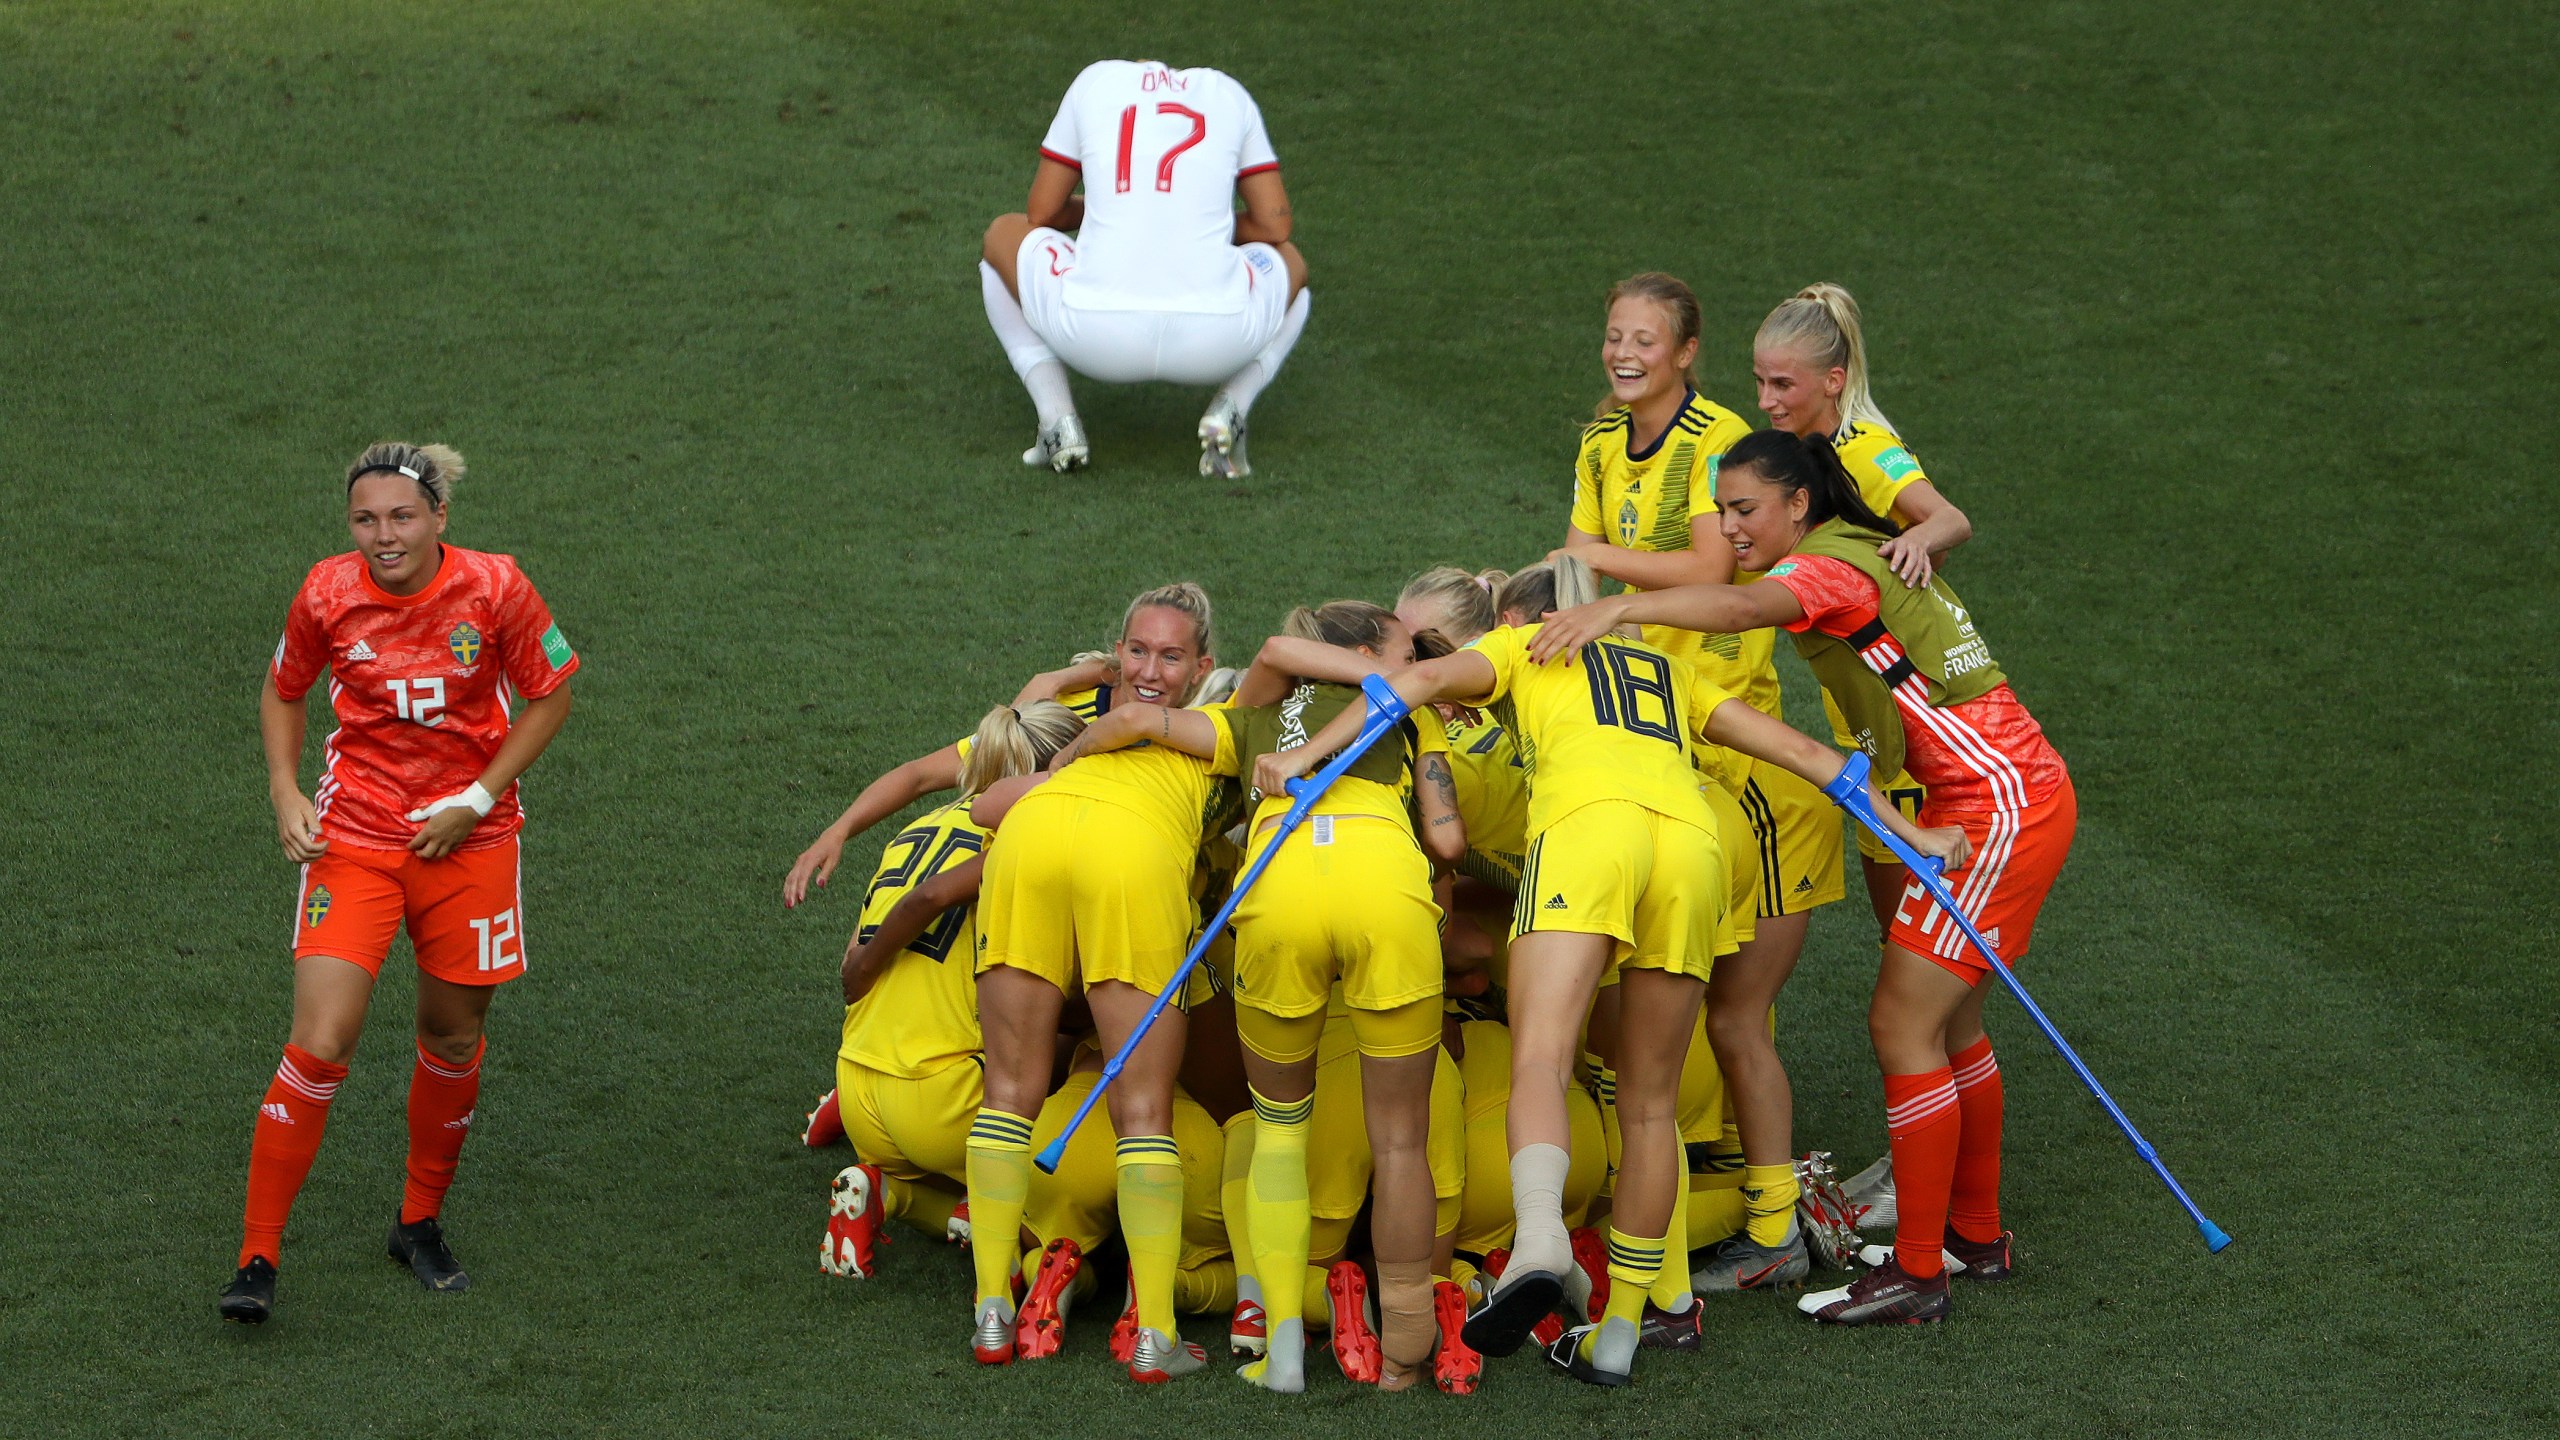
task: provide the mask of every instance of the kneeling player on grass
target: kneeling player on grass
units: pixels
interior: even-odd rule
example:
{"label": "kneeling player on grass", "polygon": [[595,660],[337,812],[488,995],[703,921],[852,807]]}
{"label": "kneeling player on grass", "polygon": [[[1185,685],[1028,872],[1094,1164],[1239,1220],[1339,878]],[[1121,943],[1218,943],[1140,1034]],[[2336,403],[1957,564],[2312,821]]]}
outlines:
{"label": "kneeling player on grass", "polygon": [[1113,384],[1155,381],[1221,385],[1199,425],[1202,476],[1245,476],[1245,419],[1256,397],[1278,372],[1307,319],[1306,266],[1290,239],[1290,206],[1259,111],[1245,87],[1214,68],[1173,69],[1154,61],[1107,60],[1088,66],[1071,86],[1045,139],[1025,211],[998,217],[986,232],[980,269],[987,317],[1038,408],[1039,434],[1023,463],[1065,473],[1088,464],[1089,446],[1069,389],[1066,368]]}
{"label": "kneeling player on grass", "polygon": [[970,819],[969,804],[997,780],[1038,771],[1084,728],[1071,711],[1053,701],[992,708],[970,740],[958,799],[918,817],[885,846],[842,968],[846,1006],[837,1069],[837,1113],[860,1162],[837,1174],[821,1264],[832,1275],[867,1279],[883,1219],[900,1218],[932,1235],[947,1235],[966,1192],[965,1144],[983,1094],[982,1040],[977,1015],[974,909],[986,832]]}
{"label": "kneeling player on grass", "polygon": [[[314,565],[292,607],[261,697],[260,726],[284,854],[303,868],[296,908],[292,1031],[255,1123],[239,1267],[218,1308],[226,1321],[260,1324],[271,1314],[283,1230],[363,1028],[372,990],[396,932],[407,926],[420,969],[406,1192],[390,1233],[389,1254],[433,1290],[462,1291],[469,1279],[445,1242],[438,1217],[478,1100],[485,1016],[497,986],[525,972],[515,783],[554,738],[570,709],[569,677],[580,663],[514,559],[444,545],[449,497],[465,466],[449,447],[383,443],[369,448],[347,472],[347,520],[358,549]],[[325,669],[338,725],[314,805],[298,788],[307,693]],[[508,691],[528,702],[511,720]]]}

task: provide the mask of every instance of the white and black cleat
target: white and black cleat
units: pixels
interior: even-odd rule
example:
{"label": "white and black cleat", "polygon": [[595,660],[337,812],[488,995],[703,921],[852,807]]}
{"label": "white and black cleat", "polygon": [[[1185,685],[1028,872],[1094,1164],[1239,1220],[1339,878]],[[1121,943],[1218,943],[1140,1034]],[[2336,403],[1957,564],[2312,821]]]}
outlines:
{"label": "white and black cleat", "polygon": [[1090,447],[1078,416],[1071,412],[1041,428],[1034,446],[1023,452],[1022,461],[1027,467],[1046,467],[1055,473],[1064,474],[1087,467],[1090,459]]}
{"label": "white and black cleat", "polygon": [[1843,1187],[1851,1206],[1857,1228],[1867,1231],[1893,1231],[1898,1217],[1895,1186],[1891,1158],[1888,1153],[1847,1181]]}
{"label": "white and black cleat", "polygon": [[1246,453],[1246,416],[1222,393],[1203,415],[1197,432],[1202,446],[1198,472],[1205,478],[1224,479],[1244,478],[1252,474]]}

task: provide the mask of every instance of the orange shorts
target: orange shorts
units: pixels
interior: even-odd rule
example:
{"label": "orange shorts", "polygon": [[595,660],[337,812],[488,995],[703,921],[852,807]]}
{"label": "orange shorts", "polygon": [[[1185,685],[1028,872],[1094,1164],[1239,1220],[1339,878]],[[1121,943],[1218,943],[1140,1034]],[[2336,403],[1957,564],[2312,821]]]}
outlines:
{"label": "orange shorts", "polygon": [[[1926,828],[1960,824],[1974,848],[1966,866],[1944,877],[1959,906],[2005,962],[2014,963],[2028,952],[2035,920],[2066,859],[2076,826],[2076,793],[2068,778],[2054,794],[2022,811],[1932,813],[1925,803],[1916,824]],[[1973,985],[1989,974],[1989,966],[1915,879],[1908,883],[1889,927],[1889,942],[1930,960]]]}
{"label": "orange shorts", "polygon": [[359,964],[377,977],[397,932],[406,923],[420,970],[457,985],[492,985],[521,976],[525,968],[517,838],[511,837],[500,845],[425,861],[407,850],[362,849],[334,839],[320,859],[303,867],[296,911],[294,957],[328,956]]}

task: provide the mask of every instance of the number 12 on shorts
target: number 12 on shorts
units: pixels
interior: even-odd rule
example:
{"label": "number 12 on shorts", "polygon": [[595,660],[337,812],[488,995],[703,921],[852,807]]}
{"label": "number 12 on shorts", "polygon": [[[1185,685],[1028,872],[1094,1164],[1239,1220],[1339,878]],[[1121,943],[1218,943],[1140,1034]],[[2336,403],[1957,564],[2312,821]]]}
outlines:
{"label": "number 12 on shorts", "polygon": [[489,972],[513,968],[523,964],[515,909],[509,908],[490,918],[469,921],[477,941],[477,966],[480,971]]}

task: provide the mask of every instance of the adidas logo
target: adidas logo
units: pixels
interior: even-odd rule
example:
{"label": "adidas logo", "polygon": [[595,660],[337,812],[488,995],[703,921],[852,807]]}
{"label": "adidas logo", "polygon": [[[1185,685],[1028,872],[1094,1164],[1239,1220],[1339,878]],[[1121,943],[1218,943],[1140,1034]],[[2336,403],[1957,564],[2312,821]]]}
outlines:
{"label": "adidas logo", "polygon": [[280,1102],[267,1102],[261,1106],[260,1112],[262,1116],[282,1124],[291,1125],[296,1123],[286,1107]]}
{"label": "adidas logo", "polygon": [[1794,893],[1801,894],[1810,892],[1813,888],[1809,877],[1800,878],[1794,889]]}
{"label": "adidas logo", "polygon": [[348,651],[345,658],[348,663],[376,660],[377,656],[366,641],[359,639]]}
{"label": "adidas logo", "polygon": [[1559,895],[1553,895],[1545,902],[1542,908],[1550,910],[1564,909],[1569,908],[1559,893]]}
{"label": "adidas logo", "polygon": [[446,1122],[443,1128],[462,1130],[467,1130],[471,1124],[476,1114],[476,1110],[468,1112],[457,1120]]}

